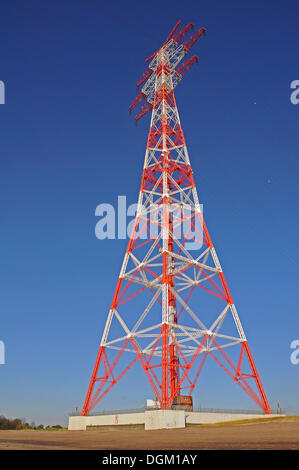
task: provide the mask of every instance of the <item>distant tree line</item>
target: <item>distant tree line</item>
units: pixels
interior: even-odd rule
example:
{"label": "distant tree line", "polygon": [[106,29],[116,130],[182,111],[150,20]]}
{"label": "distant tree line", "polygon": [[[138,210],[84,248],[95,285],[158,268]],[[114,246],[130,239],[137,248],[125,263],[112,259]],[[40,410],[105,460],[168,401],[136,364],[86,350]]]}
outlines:
{"label": "distant tree line", "polygon": [[24,418],[9,419],[2,415],[1,417],[0,415],[0,430],[17,430],[32,429],[41,430],[48,429],[46,430],[55,429],[63,429],[61,425],[47,426],[46,427],[42,424],[36,426],[34,422],[33,421],[30,425]]}

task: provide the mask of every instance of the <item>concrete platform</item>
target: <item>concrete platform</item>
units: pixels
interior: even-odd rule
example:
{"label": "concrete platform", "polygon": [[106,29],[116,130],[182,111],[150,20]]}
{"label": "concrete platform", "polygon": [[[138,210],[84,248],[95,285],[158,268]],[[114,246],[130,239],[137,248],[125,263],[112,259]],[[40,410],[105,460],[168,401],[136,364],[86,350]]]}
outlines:
{"label": "concrete platform", "polygon": [[143,425],[145,430],[163,429],[184,428],[189,424],[208,424],[257,418],[261,419],[266,418],[272,418],[283,415],[279,414],[263,415],[265,414],[224,413],[202,412],[187,412],[183,410],[147,410],[139,412],[112,414],[95,415],[87,416],[69,416],[68,430],[86,430],[87,428],[99,426],[113,426],[117,427],[126,426]]}

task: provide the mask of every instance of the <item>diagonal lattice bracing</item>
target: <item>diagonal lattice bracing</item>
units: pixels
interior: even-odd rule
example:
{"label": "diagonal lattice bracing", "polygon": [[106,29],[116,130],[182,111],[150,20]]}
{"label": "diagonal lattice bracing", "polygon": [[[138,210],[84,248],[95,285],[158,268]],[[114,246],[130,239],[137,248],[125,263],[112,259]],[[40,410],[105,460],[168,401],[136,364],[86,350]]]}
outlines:
{"label": "diagonal lattice bracing", "polygon": [[180,21],[159,50],[147,60],[148,66],[138,83],[141,88],[130,109],[140,106],[136,120],[152,109],[151,123],[147,143],[136,216],[102,337],[100,346],[82,412],[83,416],[94,408],[137,362],[141,366],[161,407],[165,409],[170,408],[179,394],[192,394],[208,357],[214,360],[253,401],[267,413],[271,411],[256,368],[234,303],[227,284],[215,249],[205,223],[199,201],[174,95],[174,89],[198,58],[193,57],[182,64],[182,60],[196,41],[204,32],[204,27],[189,37],[191,24],[180,30]]}

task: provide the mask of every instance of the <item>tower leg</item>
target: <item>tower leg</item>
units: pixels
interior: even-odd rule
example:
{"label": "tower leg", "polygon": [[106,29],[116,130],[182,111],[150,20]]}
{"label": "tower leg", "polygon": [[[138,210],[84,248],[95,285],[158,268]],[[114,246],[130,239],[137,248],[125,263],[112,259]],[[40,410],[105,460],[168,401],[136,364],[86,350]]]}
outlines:
{"label": "tower leg", "polygon": [[164,323],[162,325],[162,368],[161,375],[162,373],[161,394],[161,408],[163,409],[167,409],[168,407],[168,374],[169,370],[168,351],[168,324]]}
{"label": "tower leg", "polygon": [[83,407],[82,411],[81,416],[86,416],[88,412],[89,404],[93,391],[97,376],[99,368],[104,351],[104,347],[100,346],[96,360],[92,375],[87,393]]}
{"label": "tower leg", "polygon": [[260,397],[262,401],[264,406],[264,410],[266,414],[272,414],[269,404],[263,387],[261,381],[255,364],[248,344],[247,341],[243,343],[248,361],[251,368],[251,370],[255,379],[256,385],[260,395]]}

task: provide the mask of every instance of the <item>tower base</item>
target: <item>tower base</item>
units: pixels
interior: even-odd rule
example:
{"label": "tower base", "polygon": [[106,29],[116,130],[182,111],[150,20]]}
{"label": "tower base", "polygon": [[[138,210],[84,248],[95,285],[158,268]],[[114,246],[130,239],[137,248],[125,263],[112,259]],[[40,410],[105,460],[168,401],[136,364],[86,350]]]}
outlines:
{"label": "tower base", "polygon": [[182,410],[146,410],[138,412],[121,412],[118,414],[109,414],[82,416],[69,416],[68,430],[84,430],[94,428],[112,427],[115,428],[140,427],[146,430],[165,429],[184,428],[189,425],[210,424],[232,421],[281,417],[285,415],[279,414],[236,413],[214,412],[190,412]]}

